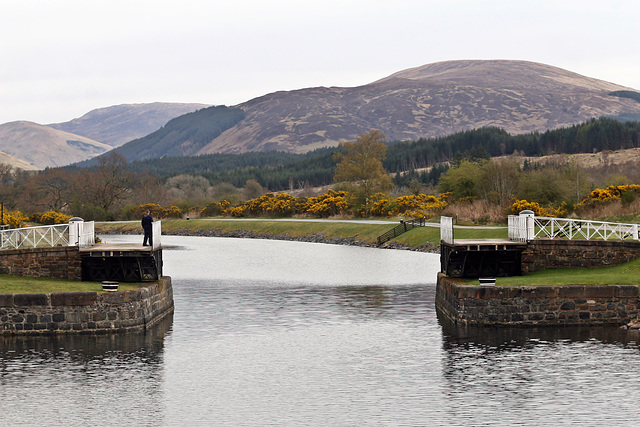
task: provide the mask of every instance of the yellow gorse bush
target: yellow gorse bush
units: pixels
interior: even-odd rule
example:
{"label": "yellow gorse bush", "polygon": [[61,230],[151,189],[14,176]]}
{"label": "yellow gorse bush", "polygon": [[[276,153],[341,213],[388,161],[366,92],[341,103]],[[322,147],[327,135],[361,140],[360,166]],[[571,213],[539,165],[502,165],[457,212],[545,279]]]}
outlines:
{"label": "yellow gorse bush", "polygon": [[214,202],[210,204],[204,208],[200,211],[200,216],[208,216],[231,215],[227,211],[230,206],[230,202],[223,200],[219,202]]}
{"label": "yellow gorse bush", "polygon": [[422,194],[398,197],[394,201],[395,207],[389,211],[390,215],[404,215],[416,217],[432,216],[444,209],[448,204],[447,200],[449,193],[440,194],[440,197]]}
{"label": "yellow gorse bush", "polygon": [[144,204],[131,208],[131,211],[135,216],[140,217],[148,210],[153,217],[158,219],[163,218],[180,218],[183,212],[179,207],[175,206],[164,207],[158,204],[148,203],[149,204]]}
{"label": "yellow gorse bush", "polygon": [[248,200],[237,207],[230,210],[230,214],[233,216],[270,215],[285,216],[290,215],[294,212],[296,205],[296,198],[286,193],[280,193],[276,195],[271,192],[269,192],[255,199]]}
{"label": "yellow gorse bush", "polygon": [[348,201],[348,193],[344,191],[340,191],[328,190],[327,192],[320,196],[308,198],[306,202],[302,207],[303,213],[307,213],[321,217],[327,217],[340,214],[349,209],[350,205]]}
{"label": "yellow gorse bush", "polygon": [[30,216],[30,220],[33,222],[45,225],[49,225],[62,224],[68,223],[72,216],[51,210],[45,213],[37,213]]}
{"label": "yellow gorse bush", "polygon": [[630,184],[628,185],[622,185],[618,186],[612,185],[604,189],[600,188],[594,189],[587,197],[575,207],[582,207],[596,204],[607,203],[618,200],[620,200],[624,193],[631,192],[640,192],[640,185],[634,184]]}
{"label": "yellow gorse bush", "polygon": [[2,224],[9,225],[13,228],[19,228],[24,227],[26,222],[29,221],[29,217],[23,213],[19,211],[4,211],[2,220]]}
{"label": "yellow gorse bush", "polygon": [[261,216],[265,215],[282,216],[290,216],[296,214],[320,217],[328,217],[348,213],[353,213],[359,216],[376,216],[405,215],[415,217],[423,217],[435,214],[447,206],[449,193],[444,193],[439,196],[425,195],[404,196],[394,199],[383,193],[376,193],[368,198],[366,205],[352,207],[351,201],[351,195],[345,191],[328,190],[323,194],[312,197],[301,197],[297,198],[287,193],[276,194],[269,192],[257,198],[245,201],[237,206],[230,206],[229,202],[225,201],[210,204],[200,212],[202,216],[209,216],[226,215],[236,217]]}
{"label": "yellow gorse bush", "polygon": [[389,215],[390,208],[392,208],[392,201],[390,197],[383,193],[377,192],[373,196],[369,197],[366,209],[363,216],[385,216]]}
{"label": "yellow gorse bush", "polygon": [[526,200],[516,200],[511,207],[511,214],[518,215],[521,211],[526,210],[530,210],[534,212],[535,216],[549,216],[547,210],[542,207],[536,202],[530,202]]}

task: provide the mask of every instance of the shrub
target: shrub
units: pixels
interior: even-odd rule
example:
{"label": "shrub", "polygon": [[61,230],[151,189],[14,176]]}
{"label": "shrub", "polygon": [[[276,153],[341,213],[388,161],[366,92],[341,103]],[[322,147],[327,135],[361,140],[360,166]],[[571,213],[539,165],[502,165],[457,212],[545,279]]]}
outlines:
{"label": "shrub", "polygon": [[526,200],[516,200],[511,207],[511,213],[514,215],[518,215],[521,211],[526,210],[530,210],[534,212],[535,216],[548,216],[547,211],[536,202],[529,202]]}
{"label": "shrub", "polygon": [[166,217],[171,218],[180,218],[182,215],[182,209],[176,206],[173,205],[168,208],[164,210]]}
{"label": "shrub", "polygon": [[602,209],[605,205],[615,202],[621,201],[626,206],[632,203],[635,199],[637,193],[640,193],[640,185],[634,184],[630,184],[628,185],[611,185],[606,188],[596,188],[581,202],[576,207],[576,209],[583,213],[590,211],[598,210]]}
{"label": "shrub", "polygon": [[29,217],[30,221],[41,224],[46,225],[64,224],[68,223],[72,216],[51,210],[45,213],[37,213],[33,214]]}
{"label": "shrub", "polygon": [[402,196],[395,199],[395,206],[390,212],[391,215],[399,215],[404,214],[415,218],[427,216],[434,216],[436,212],[442,211],[447,205],[448,192],[439,197],[431,195],[420,194],[418,195]]}
{"label": "shrub", "polygon": [[225,211],[229,208],[230,204],[227,200],[221,200],[223,201],[211,203],[200,211],[200,216],[208,217],[219,216],[225,214]]}
{"label": "shrub", "polygon": [[23,213],[19,211],[4,211],[2,220],[2,224],[7,224],[14,228],[20,228],[25,226],[25,224],[29,219],[29,217]]}
{"label": "shrub", "polygon": [[151,212],[149,213],[155,218],[162,218],[166,216],[166,209],[159,205],[151,203],[147,203],[142,205],[136,206],[131,209],[131,210],[135,217],[141,218],[145,214],[147,210]]}
{"label": "shrub", "polygon": [[349,209],[350,205],[347,199],[348,195],[346,191],[340,191],[328,190],[327,192],[320,196],[308,198],[306,203],[303,207],[304,212],[320,217],[325,217],[334,216],[343,213]]}

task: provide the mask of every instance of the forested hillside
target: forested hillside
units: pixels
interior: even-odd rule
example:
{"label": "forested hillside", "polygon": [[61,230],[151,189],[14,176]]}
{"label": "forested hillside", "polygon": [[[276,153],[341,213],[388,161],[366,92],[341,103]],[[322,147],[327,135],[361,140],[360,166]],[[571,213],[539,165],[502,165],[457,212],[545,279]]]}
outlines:
{"label": "forested hillside", "polygon": [[[517,154],[529,156],[539,156],[557,153],[589,153],[598,151],[640,147],[640,122],[621,122],[608,117],[543,133],[531,133],[523,135],[511,135],[499,128],[486,128],[457,133],[447,137],[390,143],[384,164],[387,171],[393,173],[410,171],[405,177],[397,176],[396,184],[406,184],[407,177],[416,178],[426,184],[435,184],[439,175],[447,167],[438,167],[428,172],[410,173],[417,169],[422,169],[468,156],[483,157]],[[215,154],[190,157],[170,157],[135,162],[128,165],[132,170],[145,172],[163,178],[184,174],[202,175],[212,183],[227,182],[241,188],[247,180],[254,179],[270,190],[282,190],[300,187],[304,185],[319,186],[332,183],[335,166],[332,155],[339,148],[324,148],[305,154],[296,154],[280,152],[255,152],[240,154]]]}
{"label": "forested hillside", "polygon": [[[25,173],[8,166],[0,169],[0,196],[7,210],[39,214],[52,211],[94,220],[138,218],[141,205],[152,204],[162,207],[162,215],[179,216],[189,212],[195,215],[216,215],[283,214],[279,202],[287,203],[289,213],[334,215],[341,211],[355,216],[388,215],[433,215],[448,207],[449,213],[479,221],[502,221],[507,210],[541,207],[552,216],[569,213],[600,218],[640,211],[640,200],[635,204],[636,193],[640,196],[640,175],[636,168],[640,153],[640,122],[620,122],[605,118],[550,132],[513,136],[501,129],[489,128],[459,133],[444,138],[384,144],[382,135],[376,130],[362,135],[363,144],[346,144],[336,149],[324,148],[304,155],[276,152],[177,157],[130,162],[116,152],[99,158],[96,165],[89,167],[50,168],[36,173]],[[594,163],[584,166],[565,155],[536,160],[535,156],[553,153],[585,153],[582,158],[595,158],[594,151],[600,151]],[[384,176],[386,182],[380,181],[380,190],[364,192],[365,183]],[[600,196],[615,201],[615,209],[599,210]],[[336,162],[342,165],[349,156],[354,160],[339,175]],[[333,185],[319,200],[316,186]],[[489,161],[489,157],[516,153],[535,157],[507,156]],[[416,201],[420,209],[398,211],[394,206],[412,207]],[[266,210],[253,210],[261,200],[265,202]],[[370,151],[364,143],[369,140],[376,145]],[[292,190],[301,190],[296,201]],[[393,174],[394,186],[385,171]],[[286,191],[276,197],[271,191]],[[295,210],[306,205],[310,210]],[[337,209],[320,210],[321,206]]]}
{"label": "forested hillside", "polygon": [[214,106],[183,115],[173,119],[160,129],[144,137],[135,140],[113,150],[122,155],[129,161],[151,158],[159,158],[165,156],[187,156],[195,154],[198,150],[225,131],[233,126],[244,118],[244,112],[240,109],[221,106]]}

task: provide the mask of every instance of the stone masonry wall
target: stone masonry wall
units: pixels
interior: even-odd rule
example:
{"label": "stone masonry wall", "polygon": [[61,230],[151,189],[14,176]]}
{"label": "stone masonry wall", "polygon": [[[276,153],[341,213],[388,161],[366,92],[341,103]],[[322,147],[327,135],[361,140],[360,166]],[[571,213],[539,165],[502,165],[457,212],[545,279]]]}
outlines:
{"label": "stone masonry wall", "polygon": [[61,333],[92,333],[101,334],[141,329],[151,326],[173,311],[174,307],[171,277],[161,277],[158,282],[134,290],[114,292],[75,292],[20,294],[0,294],[0,335],[51,335]]}
{"label": "stone masonry wall", "polygon": [[525,274],[544,269],[569,268],[582,268],[599,267],[624,263],[640,256],[640,241],[601,241],[549,239],[537,239],[527,243],[527,248],[522,253],[521,257],[522,273]]}
{"label": "stone masonry wall", "polygon": [[81,259],[78,247],[72,246],[62,246],[58,247],[34,248],[4,250],[0,251],[0,274],[8,274],[21,276],[58,278],[70,280],[81,280],[82,272]]}
{"label": "stone masonry wall", "polygon": [[638,287],[634,285],[506,287],[493,287],[469,285],[463,280],[450,278],[439,272],[436,293],[436,307],[457,324],[524,326],[596,325],[624,325],[637,317],[639,312]]}

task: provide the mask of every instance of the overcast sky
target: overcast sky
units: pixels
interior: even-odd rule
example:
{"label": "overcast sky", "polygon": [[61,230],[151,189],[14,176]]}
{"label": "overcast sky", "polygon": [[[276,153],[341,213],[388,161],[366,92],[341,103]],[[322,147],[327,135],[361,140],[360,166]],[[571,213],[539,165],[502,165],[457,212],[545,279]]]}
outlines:
{"label": "overcast sky", "polygon": [[501,0],[174,0],[0,0],[0,123],[24,119],[44,124],[71,120],[97,108],[126,103],[181,102],[234,105],[271,92],[317,86],[355,86],[365,84],[401,70],[439,61],[462,59],[518,59],[544,63],[640,90],[640,0],[539,0],[535,1]]}

